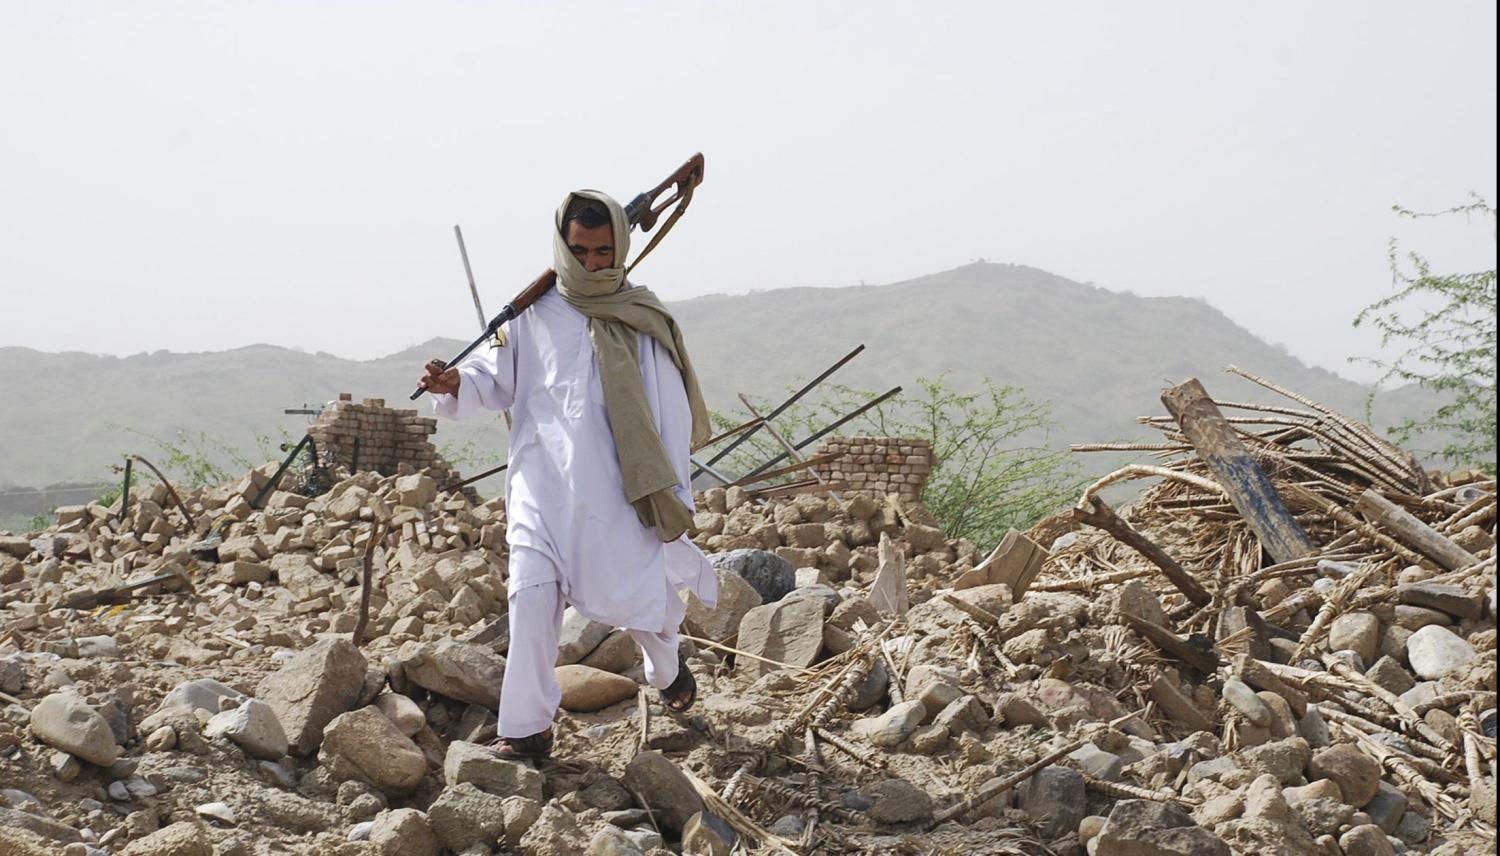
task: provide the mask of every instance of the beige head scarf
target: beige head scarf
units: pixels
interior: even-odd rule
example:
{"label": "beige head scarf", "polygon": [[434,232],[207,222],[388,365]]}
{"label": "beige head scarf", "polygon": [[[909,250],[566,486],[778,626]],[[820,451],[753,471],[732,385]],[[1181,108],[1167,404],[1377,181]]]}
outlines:
{"label": "beige head scarf", "polygon": [[[570,193],[555,213],[554,258],[558,291],[566,301],[588,317],[590,336],[600,370],[606,408],[622,470],[625,492],[644,526],[655,528],[663,543],[677,539],[692,525],[691,514],[673,492],[679,478],[665,450],[645,393],[638,360],[637,332],[645,332],[667,351],[682,374],[692,417],[691,442],[696,445],[709,438],[710,419],[677,323],[649,288],[629,286],[623,264],[629,249],[630,229],[623,207],[608,195],[589,189]],[[563,220],[576,198],[600,202],[609,212],[612,226],[616,267],[590,272],[573,255],[562,232]]]}

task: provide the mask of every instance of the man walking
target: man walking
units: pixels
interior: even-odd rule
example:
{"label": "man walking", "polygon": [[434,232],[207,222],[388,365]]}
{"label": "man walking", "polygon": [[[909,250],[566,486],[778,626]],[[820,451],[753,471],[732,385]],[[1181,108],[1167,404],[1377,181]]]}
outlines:
{"label": "man walking", "polygon": [[674,319],[649,290],[625,281],[630,229],[623,207],[603,193],[585,190],[569,194],[555,215],[554,256],[558,285],[508,325],[506,341],[445,372],[441,359],[429,362],[420,385],[433,394],[436,413],[459,420],[484,409],[512,412],[506,495],[510,555],[508,587],[511,641],[500,701],[497,749],[515,758],[544,760],[553,748],[551,724],[562,696],[553,671],[565,603],[594,621],[626,629],[643,651],[646,677],[670,709],[683,712],[695,702],[697,682],[678,656],[678,629],[686,609],[678,590],[691,591],[709,607],[717,602],[716,576],[702,552],[685,536],[693,510],[688,455],[692,444],[707,437],[709,424],[696,376]]}

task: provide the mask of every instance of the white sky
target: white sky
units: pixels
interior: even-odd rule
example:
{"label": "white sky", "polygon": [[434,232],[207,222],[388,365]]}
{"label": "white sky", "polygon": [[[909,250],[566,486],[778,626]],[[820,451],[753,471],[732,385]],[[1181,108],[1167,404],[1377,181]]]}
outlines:
{"label": "white sky", "polygon": [[1494,2],[1044,3],[918,3],[36,2],[0,2],[0,345],[124,354],[150,350],[214,350],[265,342],[370,359],[440,334],[465,338],[477,327],[450,227],[462,224],[488,312],[550,264],[550,213],[567,190],[588,185],[628,198],[701,149],[708,177],[687,219],[636,276],[670,300],[712,292],[898,281],[983,259],[1032,265],[1118,291],[1201,296],[1251,330],[1310,362],[1364,378],[1344,357],[1374,351],[1374,336],[1348,327],[1357,309],[1389,290],[1385,243],[1393,236],[1456,269],[1494,266],[1494,229],[1487,223],[1403,224],[1389,207],[1443,208],[1496,194],[1496,11]]}

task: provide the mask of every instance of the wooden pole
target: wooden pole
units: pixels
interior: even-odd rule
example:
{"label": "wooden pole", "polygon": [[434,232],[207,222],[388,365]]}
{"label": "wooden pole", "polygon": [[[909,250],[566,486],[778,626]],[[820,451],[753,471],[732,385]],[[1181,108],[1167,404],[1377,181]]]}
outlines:
{"label": "wooden pole", "polygon": [[1269,479],[1236,436],[1233,430],[1198,379],[1191,379],[1163,392],[1160,398],[1218,482],[1228,494],[1234,506],[1256,534],[1261,544],[1276,563],[1285,562],[1312,554],[1317,547],[1288,510]]}
{"label": "wooden pole", "polygon": [[1403,542],[1436,561],[1449,570],[1458,570],[1474,564],[1477,560],[1475,556],[1372,489],[1367,489],[1356,502],[1355,509],[1394,534]]}
{"label": "wooden pole", "polygon": [[[768,420],[760,415],[742,392],[739,398],[752,415],[761,421],[767,431],[783,448],[786,454],[798,465],[805,470],[822,485],[827,483],[817,469],[800,456],[795,449]],[[843,501],[837,492],[830,490],[830,494],[837,500]]]}
{"label": "wooden pole", "polygon": [[1097,496],[1089,496],[1090,509],[1074,508],[1073,515],[1078,522],[1103,530],[1119,541],[1135,550],[1158,567],[1166,578],[1190,601],[1199,607],[1211,603],[1212,596],[1198,581],[1164,550],[1132,527]]}

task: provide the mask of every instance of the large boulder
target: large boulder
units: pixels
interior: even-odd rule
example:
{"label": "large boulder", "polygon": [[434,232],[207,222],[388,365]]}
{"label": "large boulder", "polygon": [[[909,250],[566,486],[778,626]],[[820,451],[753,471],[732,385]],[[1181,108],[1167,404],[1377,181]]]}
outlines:
{"label": "large boulder", "polygon": [[788,561],[768,551],[753,549],[737,549],[725,552],[711,554],[707,557],[714,567],[732,571],[749,583],[759,594],[763,603],[769,604],[779,600],[796,587],[795,570]]}
{"label": "large boulder", "polygon": [[450,850],[458,852],[477,844],[483,844],[487,848],[492,847],[506,832],[504,798],[486,793],[472,784],[464,783],[447,787],[429,807],[428,817],[431,828],[441,843]]}
{"label": "large boulder", "polygon": [[406,679],[430,691],[449,698],[491,708],[498,708],[500,690],[504,675],[505,659],[484,645],[446,639],[435,643],[422,643],[409,650],[403,649],[402,671]]}
{"label": "large boulder", "polygon": [[[824,605],[817,599],[799,599],[767,603],[749,610],[740,622],[737,647],[748,653],[794,667],[806,667],[815,663],[823,646]],[[736,665],[752,677],[757,677],[778,669],[769,662],[746,657]]]}
{"label": "large boulder", "polygon": [[250,757],[262,760],[275,760],[287,755],[289,744],[284,731],[274,712],[268,704],[257,699],[247,699],[243,704],[236,708],[218,713],[209,722],[204,732],[208,738],[223,737],[237,745]]}
{"label": "large boulder", "polygon": [[693,815],[705,809],[703,801],[686,775],[669,759],[659,751],[652,750],[637,754],[626,767],[623,780],[629,788],[647,801],[652,809],[656,810],[658,820],[671,829],[680,833]]}
{"label": "large boulder", "polygon": [[407,737],[376,706],[372,705],[337,716],[329,725],[324,734],[319,760],[336,779],[366,781],[387,794],[406,794],[416,790],[427,770],[426,758],[421,749]]}
{"label": "large boulder", "polygon": [[349,640],[341,638],[324,638],[297,654],[281,669],[263,679],[257,687],[257,696],[270,705],[288,740],[290,753],[306,756],[316,752],[328,723],[357,704],[363,689],[367,665],[365,657]]}
{"label": "large boulder", "polygon": [[543,800],[544,775],[530,765],[503,758],[496,750],[474,743],[455,741],[449,745],[443,766],[445,782],[450,787],[467,783],[493,795],[502,797],[520,795],[539,802]]}
{"label": "large boulder", "polygon": [[122,751],[107,720],[76,693],[66,691],[46,696],[32,711],[30,725],[32,732],[44,743],[97,765],[109,766],[118,759]]}
{"label": "large boulder", "polygon": [[207,710],[211,715],[222,711],[226,698],[230,704],[238,705],[246,698],[242,693],[212,678],[201,678],[181,683],[165,696],[157,710],[164,710],[175,707],[182,707]]}
{"label": "large boulder", "polygon": [[711,609],[702,604],[694,594],[685,591],[682,595],[686,602],[685,626],[692,634],[718,642],[722,642],[736,634],[744,615],[750,610],[763,604],[763,599],[759,591],[739,574],[728,568],[716,567],[715,571],[718,581],[718,597],[717,606]]}

